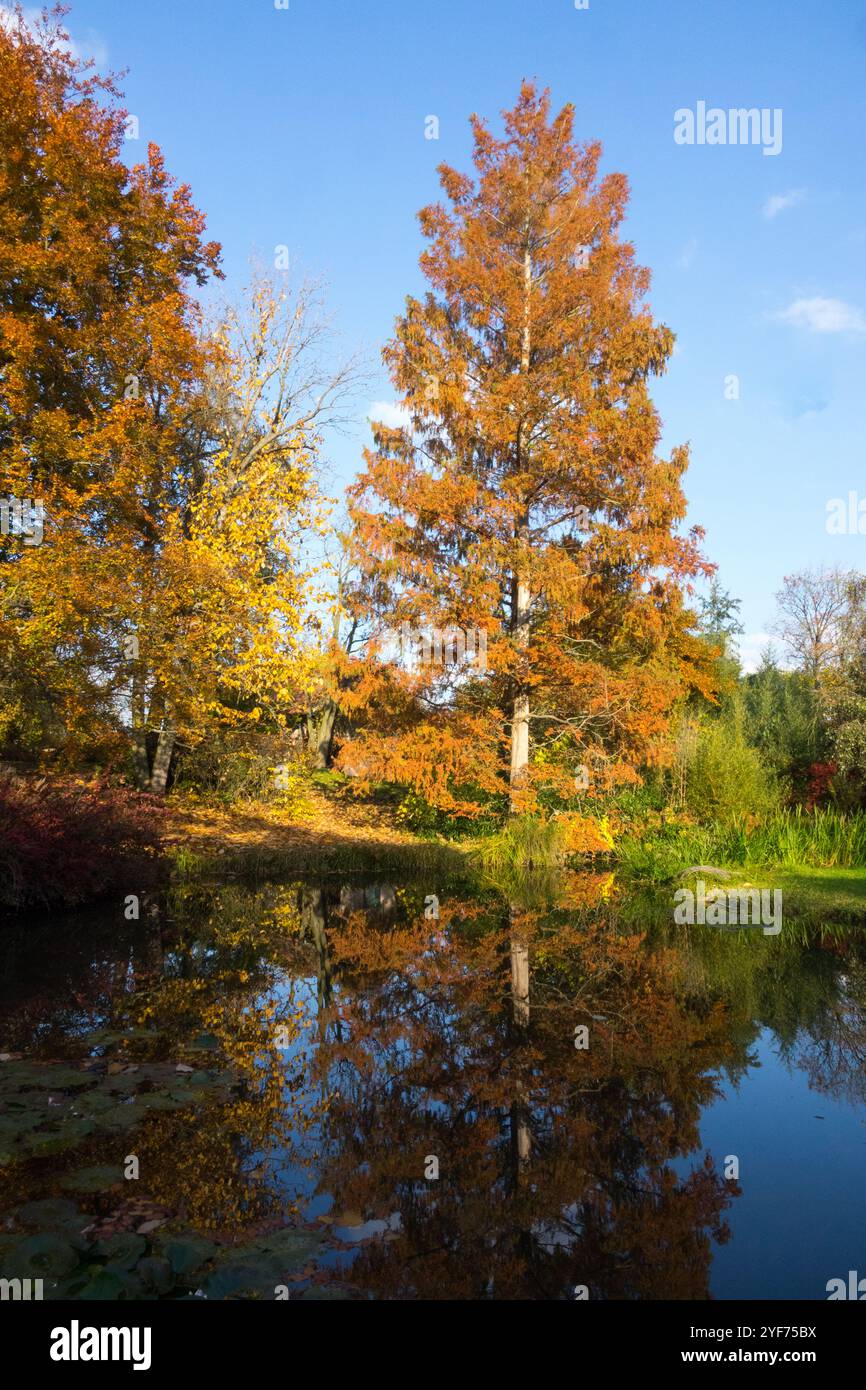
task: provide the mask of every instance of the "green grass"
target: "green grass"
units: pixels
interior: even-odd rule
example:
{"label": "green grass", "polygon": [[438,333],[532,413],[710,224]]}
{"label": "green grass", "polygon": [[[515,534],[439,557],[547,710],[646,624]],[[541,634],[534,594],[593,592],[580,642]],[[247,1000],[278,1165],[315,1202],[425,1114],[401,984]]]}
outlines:
{"label": "green grass", "polygon": [[515,872],[549,869],[562,858],[563,828],[557,820],[552,819],[545,821],[538,817],[528,814],[510,818],[499,831],[476,843],[471,852],[471,859],[487,876],[498,877]]}
{"label": "green grass", "polygon": [[772,867],[790,869],[866,869],[866,813],[860,812],[845,817],[830,809],[812,813],[797,809],[777,813],[764,824],[748,829],[742,826],[671,827],[648,831],[641,835],[623,839],[617,849],[619,862],[626,875],[643,881],[666,882],[691,864],[710,864],[726,867]]}
{"label": "green grass", "polygon": [[723,880],[726,887],[751,885],[781,888],[788,908],[793,914],[839,920],[862,920],[866,915],[866,814],[859,812],[845,817],[830,809],[811,813],[799,809],[780,812],[753,829],[713,825],[702,827],[671,826],[647,831],[644,835],[623,839],[617,847],[620,874],[628,882],[662,885],[679,878],[687,867],[699,865],[714,866],[732,871],[733,878]]}
{"label": "green grass", "polygon": [[[811,917],[818,916],[839,919],[866,918],[866,869],[826,868],[807,868],[779,869],[765,868],[750,876],[750,882],[759,887],[778,888],[782,891],[785,909],[799,915]],[[744,880],[735,875],[735,880],[726,881],[724,886],[744,886]]]}

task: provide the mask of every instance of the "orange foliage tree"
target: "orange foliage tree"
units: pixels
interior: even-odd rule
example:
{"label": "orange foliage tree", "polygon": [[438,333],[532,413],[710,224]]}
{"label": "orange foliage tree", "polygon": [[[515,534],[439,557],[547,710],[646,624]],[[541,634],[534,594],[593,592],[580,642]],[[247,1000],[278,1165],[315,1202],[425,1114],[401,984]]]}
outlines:
{"label": "orange foliage tree", "polygon": [[88,750],[114,756],[126,753],[139,786],[164,793],[176,743],[194,744],[215,727],[283,727],[307,680],[308,657],[298,640],[313,563],[301,555],[307,534],[321,524],[322,508],[315,477],[320,419],[348,380],[342,368],[324,377],[312,360],[320,331],[315,288],[256,277],[245,310],[228,312],[212,331],[205,328],[192,288],[219,274],[219,246],[203,241],[204,221],[185,187],[172,182],[157,146],[149,145],[146,162],[129,169],[122,160],[125,119],[114,84],[80,67],[59,25],[62,9],[33,24],[20,11],[0,32],[0,490],[19,501],[38,502],[45,514],[39,539],[5,526],[0,546],[0,742],[60,750],[71,759]]}
{"label": "orange foliage tree", "polygon": [[196,310],[186,287],[218,272],[218,246],[202,241],[204,222],[185,187],[172,184],[156,146],[149,145],[146,162],[129,170],[121,159],[126,121],[114,84],[76,61],[60,24],[62,9],[31,23],[19,8],[0,28],[0,485],[7,496],[44,509],[41,545],[10,529],[0,541],[0,648],[6,673],[0,711],[3,737],[58,746],[81,735],[98,741],[114,721],[123,625],[118,614],[113,652],[96,612],[115,612],[128,574],[129,551],[117,544],[120,533],[134,533],[140,554],[160,544],[156,495],[195,443],[186,415],[203,367]]}
{"label": "orange foliage tree", "polygon": [[[344,762],[410,786],[442,809],[472,813],[479,802],[507,791],[512,812],[532,808],[542,787],[573,796],[576,766],[589,769],[590,790],[637,778],[639,767],[666,761],[671,711],[690,688],[710,689],[710,675],[686,599],[690,578],[711,569],[699,554],[700,529],[680,534],[687,448],[659,457],[660,423],[647,386],[672,354],[674,334],[654,321],[644,299],[651,279],[619,232],[629,193],[624,175],[598,176],[600,145],[574,143],[572,107],[551,116],[548,96],[525,82],[500,139],[473,116],[475,178],[440,166],[445,202],[423,209],[419,219],[428,244],[420,263],[431,287],[422,299],[410,297],[384,355],[408,419],[400,429],[377,423],[363,472],[350,490],[353,559],[361,570],[354,606],[381,626],[363,673],[345,682],[344,704],[360,723],[358,737],[342,754]],[[388,634],[403,632],[401,660],[383,663]]]}

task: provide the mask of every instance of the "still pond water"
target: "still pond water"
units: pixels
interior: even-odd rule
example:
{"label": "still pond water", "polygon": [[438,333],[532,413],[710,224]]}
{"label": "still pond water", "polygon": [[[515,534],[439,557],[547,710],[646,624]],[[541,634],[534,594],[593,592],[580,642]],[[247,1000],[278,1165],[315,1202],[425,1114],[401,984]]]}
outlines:
{"label": "still pond water", "polygon": [[572,875],[508,901],[499,894],[424,883],[306,882],[183,886],[141,903],[140,921],[125,921],[122,909],[4,926],[0,943],[0,1277],[42,1278],[46,1298],[572,1299],[581,1286],[591,1299],[825,1299],[828,1280],[866,1269],[866,943],[862,930],[788,923],[779,935],[672,925],[669,896],[623,897],[609,878]]}

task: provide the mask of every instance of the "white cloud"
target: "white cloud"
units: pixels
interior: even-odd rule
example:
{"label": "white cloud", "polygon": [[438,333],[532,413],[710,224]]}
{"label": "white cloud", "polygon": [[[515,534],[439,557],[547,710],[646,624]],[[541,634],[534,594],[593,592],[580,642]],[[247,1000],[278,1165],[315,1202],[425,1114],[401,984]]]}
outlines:
{"label": "white cloud", "polygon": [[684,245],[677,259],[677,264],[680,268],[689,269],[694,262],[698,248],[698,242],[696,238],[692,237]]}
{"label": "white cloud", "polygon": [[758,670],[761,664],[762,657],[767,648],[772,645],[773,639],[769,633],[759,632],[740,634],[735,640],[738,654],[744,673],[749,674]]}
{"label": "white cloud", "polygon": [[407,408],[395,402],[383,401],[373,401],[367,411],[367,420],[379,422],[391,428],[398,428],[409,427],[411,423],[411,417]]}
{"label": "white cloud", "polygon": [[[108,48],[95,30],[89,28],[85,33],[76,37],[71,37],[61,46],[80,63],[92,58],[98,68],[105,68],[108,60]],[[6,5],[0,4],[0,26],[9,31],[20,28],[17,13]],[[23,11],[23,21],[25,26],[31,29],[35,29],[42,17],[41,10],[34,7],[25,7]]]}
{"label": "white cloud", "polygon": [[812,332],[823,334],[846,332],[866,332],[866,320],[858,309],[839,300],[819,297],[797,300],[786,309],[776,313],[773,317],[796,327],[803,327]]}
{"label": "white cloud", "polygon": [[805,196],[805,189],[791,190],[786,193],[774,195],[768,198],[763,207],[762,214],[765,219],[770,220],[774,218],[780,213],[802,202]]}

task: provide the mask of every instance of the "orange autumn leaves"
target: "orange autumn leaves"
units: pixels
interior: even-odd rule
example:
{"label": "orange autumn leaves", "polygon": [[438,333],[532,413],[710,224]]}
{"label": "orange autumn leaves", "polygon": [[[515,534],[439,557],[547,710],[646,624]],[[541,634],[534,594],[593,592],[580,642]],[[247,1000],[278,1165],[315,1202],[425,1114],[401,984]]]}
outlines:
{"label": "orange autumn leaves", "polygon": [[506,113],[503,139],[474,117],[474,178],[442,166],[444,201],[420,213],[428,247],[420,261],[430,287],[424,298],[409,297],[384,356],[411,423],[399,429],[376,425],[364,472],[350,491],[352,553],[360,573],[354,596],[356,611],[390,629],[484,631],[487,645],[487,670],[412,664],[386,678],[405,692],[404,718],[384,728],[371,702],[363,729],[342,757],[409,784],[435,806],[472,815],[490,794],[510,792],[512,809],[530,809],[544,787],[566,797],[575,764],[603,766],[603,787],[634,780],[640,767],[667,760],[671,712],[692,688],[710,691],[709,669],[684,598],[689,580],[709,568],[698,552],[699,531],[683,535],[685,448],[659,458],[660,425],[647,385],[671,355],[674,335],[653,321],[645,301],[649,278],[620,234],[628,187],[622,175],[598,176],[600,146],[575,144],[571,107],[551,117],[547,95],[524,83],[517,107]]}
{"label": "orange autumn leaves", "polygon": [[[229,311],[215,330],[204,323],[191,289],[220,274],[218,245],[204,241],[204,220],[186,188],[173,183],[154,144],[145,162],[128,170],[123,161],[124,118],[113,83],[82,71],[56,34],[23,23],[0,31],[0,477],[4,494],[45,500],[45,542],[28,549],[15,537],[0,539],[0,653],[6,673],[0,692],[0,739],[62,750],[73,759],[88,750],[115,756],[132,737],[139,784],[163,791],[175,741],[196,742],[210,726],[280,719],[298,697],[308,660],[299,643],[311,567],[301,558],[302,540],[323,523],[315,480],[316,432],[288,385],[303,316],[303,299],[260,277],[244,314]],[[158,768],[150,745],[157,734],[161,742]]]}
{"label": "orange autumn leaves", "polygon": [[[629,191],[623,175],[599,176],[600,146],[575,143],[571,107],[552,115],[547,95],[525,84],[499,138],[474,117],[474,175],[441,167],[443,201],[421,211],[427,294],[409,298],[384,356],[411,423],[400,429],[378,424],[361,474],[349,491],[348,557],[355,570],[339,599],[349,625],[366,637],[348,653],[323,637],[310,540],[328,526],[316,479],[324,398],[346,378],[324,383],[297,360],[320,338],[304,296],[259,278],[245,311],[206,327],[191,291],[219,273],[219,254],[186,187],[173,184],[156,147],[131,171],[122,163],[123,117],[112,82],[83,72],[65,47],[23,25],[0,32],[0,465],[3,492],[46,503],[45,543],[26,549],[16,537],[0,538],[0,740],[26,745],[115,754],[131,742],[139,784],[164,791],[174,745],[189,746],[219,727],[279,730],[323,704],[339,712],[343,767],[404,786],[447,814],[477,816],[493,805],[533,810],[540,795],[568,801],[578,765],[594,769],[589,794],[637,780],[643,767],[667,761],[671,714],[692,689],[711,691],[710,667],[685,600],[690,580],[705,571],[697,531],[683,535],[685,449],[659,457],[660,423],[648,387],[672,353],[673,333],[654,322],[646,301],[649,277],[620,233]],[[464,635],[466,655],[454,664],[382,661],[387,633],[405,626],[415,634],[452,630]]]}

